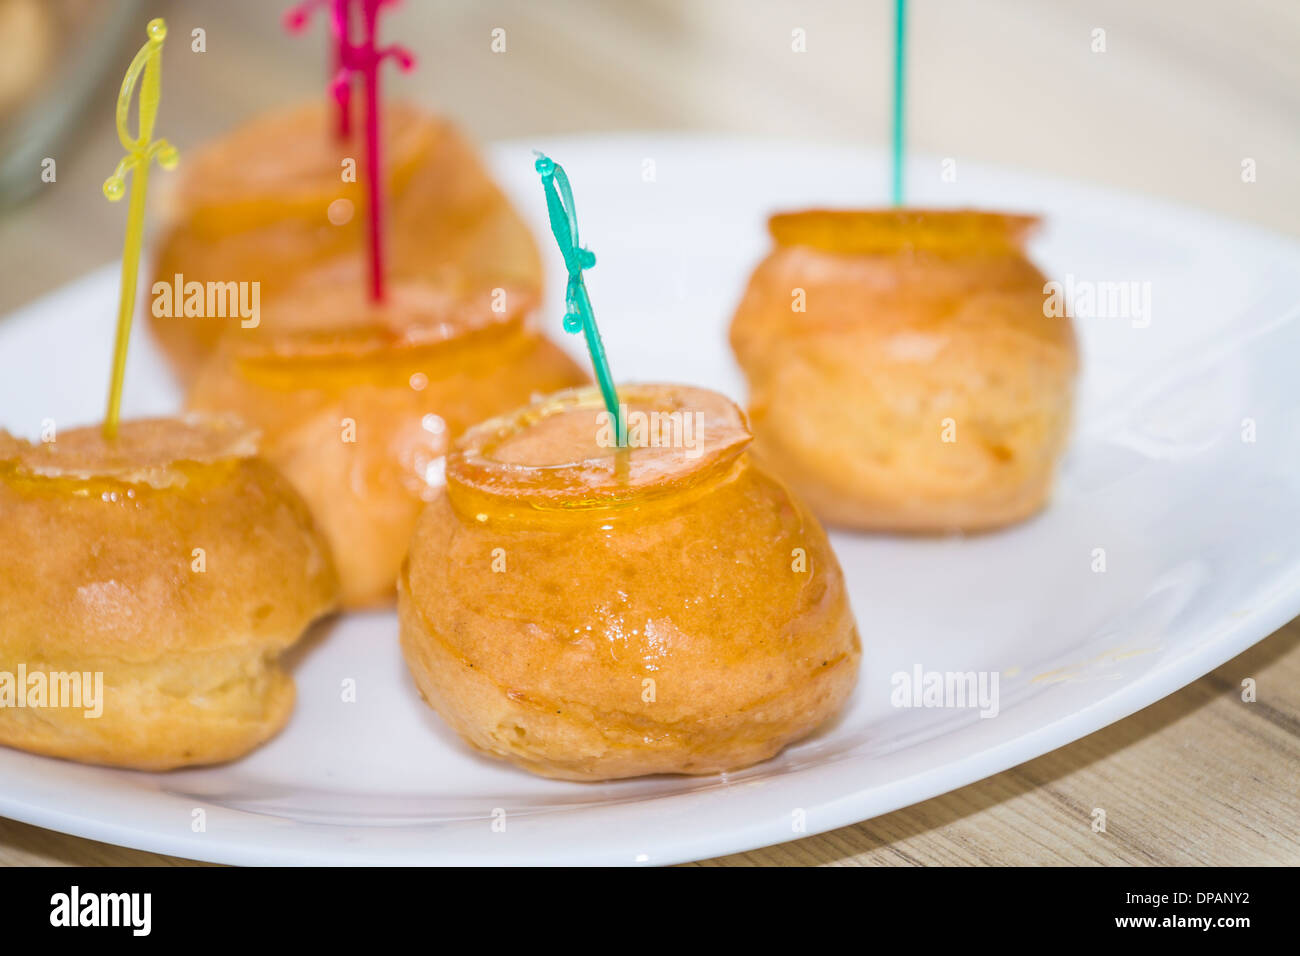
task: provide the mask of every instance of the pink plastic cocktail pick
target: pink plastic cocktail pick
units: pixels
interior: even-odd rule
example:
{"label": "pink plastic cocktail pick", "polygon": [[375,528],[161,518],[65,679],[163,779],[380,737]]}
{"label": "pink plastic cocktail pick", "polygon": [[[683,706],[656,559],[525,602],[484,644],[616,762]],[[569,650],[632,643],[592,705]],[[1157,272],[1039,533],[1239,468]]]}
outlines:
{"label": "pink plastic cocktail pick", "polygon": [[336,131],[339,139],[346,139],[351,135],[350,108],[351,82],[339,86],[336,81],[342,67],[343,47],[350,42],[349,0],[304,0],[287,11],[283,19],[284,27],[292,33],[299,33],[306,29],[314,11],[328,5],[331,9],[332,58],[331,71],[331,92],[337,104],[337,116]]}
{"label": "pink plastic cocktail pick", "polygon": [[[317,9],[331,2],[336,40],[337,69],[331,87],[336,100],[345,113],[354,76],[360,75],[366,92],[365,140],[371,297],[372,301],[382,301],[384,285],[383,226],[383,179],[380,149],[380,99],[378,89],[378,68],[385,59],[394,59],[403,71],[410,71],[415,61],[409,51],[397,44],[381,48],[377,45],[378,14],[383,7],[395,5],[397,0],[308,0],[292,9],[285,22],[292,29],[300,29]],[[353,43],[350,36],[351,9],[359,3],[362,35],[360,43]]]}

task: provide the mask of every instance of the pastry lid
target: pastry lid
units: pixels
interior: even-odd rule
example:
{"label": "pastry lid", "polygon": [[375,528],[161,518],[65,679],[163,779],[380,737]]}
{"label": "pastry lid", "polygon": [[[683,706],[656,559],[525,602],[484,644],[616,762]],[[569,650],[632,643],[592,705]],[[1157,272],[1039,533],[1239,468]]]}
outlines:
{"label": "pastry lid", "polygon": [[451,501],[456,510],[484,521],[487,513],[521,506],[533,509],[586,509],[619,506],[680,493],[726,471],[752,439],[742,412],[732,401],[713,391],[680,385],[643,384],[621,387],[617,393],[624,412],[627,446],[618,447],[613,424],[596,386],[558,392],[509,415],[485,422],[466,432],[448,456],[445,475]]}
{"label": "pastry lid", "polygon": [[775,214],[769,220],[769,232],[778,246],[799,246],[848,255],[885,255],[902,252],[927,252],[942,255],[963,255],[985,253],[1018,253],[1041,221],[1037,216],[964,209],[957,210],[891,209],[868,210],[812,210]]}
{"label": "pastry lid", "polygon": [[368,299],[366,282],[345,263],[333,269],[314,272],[289,290],[268,300],[261,308],[261,321],[258,327],[231,329],[221,344],[228,357],[239,365],[243,375],[275,381],[286,377],[298,382],[302,375],[351,378],[376,374],[385,379],[396,370],[444,358],[462,362],[468,354],[498,352],[504,361],[513,341],[532,329],[527,319],[537,300],[531,290],[500,287],[467,291],[452,290],[425,278],[395,277],[389,279],[385,300],[379,304]]}
{"label": "pastry lid", "polygon": [[193,466],[204,466],[253,457],[257,452],[257,433],[226,417],[203,417],[191,415],[179,418],[157,418],[122,421],[115,439],[106,439],[99,424],[57,432],[55,442],[29,442],[0,430],[0,475],[9,481],[40,483],[62,481],[76,483],[103,481],[164,487],[185,482]]}

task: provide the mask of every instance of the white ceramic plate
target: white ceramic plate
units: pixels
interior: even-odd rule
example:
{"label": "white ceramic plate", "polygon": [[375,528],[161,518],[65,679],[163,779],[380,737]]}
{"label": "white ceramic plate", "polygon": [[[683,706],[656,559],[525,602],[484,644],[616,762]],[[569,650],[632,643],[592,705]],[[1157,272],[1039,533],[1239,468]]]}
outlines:
{"label": "white ceramic plate", "polygon": [[[1043,516],[1009,531],[969,539],[913,540],[834,534],[866,650],[859,689],[835,726],[762,766],[721,778],[654,778],[591,786],[542,780],[469,752],[419,699],[399,655],[393,613],[353,614],[323,626],[293,658],[300,699],[289,728],[257,753],[228,766],[158,775],[86,767],[0,749],[0,815],[95,839],[193,858],[234,863],[669,863],[755,848],[855,822],[956,788],[1059,747],[1166,696],[1264,637],[1300,612],[1300,248],[1295,242],[1183,208],[1016,172],[963,165],[957,183],[941,183],[938,162],[917,158],[908,177],[918,206],[975,205],[1046,212],[1050,225],[1033,250],[1049,277],[1149,283],[1150,313],[1078,320],[1084,363],[1077,426],[1053,504]],[[645,136],[506,144],[491,151],[496,170],[542,237],[553,279],[548,314],[559,338],[562,284],[530,150],[540,146],[567,167],[575,185],[583,239],[599,256],[588,281],[617,377],[701,383],[744,398],[724,331],[749,271],[765,249],[764,215],[777,208],[878,203],[885,192],[883,155],[855,150],[700,138]],[[66,426],[97,420],[105,391],[116,294],[116,270],[104,269],[0,322],[0,424],[34,438],[46,417]],[[891,674],[924,670],[999,672],[1000,712],[990,720],[969,709],[901,709],[891,706]],[[131,351],[124,412],[134,415],[175,411],[179,398],[142,327]],[[344,678],[357,681],[358,701],[339,700]],[[191,827],[198,808],[207,811],[204,833]],[[1105,550],[1106,572],[1093,571],[1098,547]]]}

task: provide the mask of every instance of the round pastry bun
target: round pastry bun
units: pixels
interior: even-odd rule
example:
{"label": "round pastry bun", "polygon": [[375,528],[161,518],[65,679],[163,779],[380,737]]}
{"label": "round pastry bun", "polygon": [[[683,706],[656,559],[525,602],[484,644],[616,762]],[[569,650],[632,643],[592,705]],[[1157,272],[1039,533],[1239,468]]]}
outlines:
{"label": "round pastry bun", "polygon": [[[182,380],[188,382],[224,336],[241,333],[251,322],[222,300],[224,286],[216,287],[209,306],[208,284],[248,283],[234,292],[250,300],[255,282],[264,323],[291,313],[268,308],[279,295],[316,286],[341,271],[355,274],[361,290],[368,285],[365,243],[366,208],[364,151],[358,137],[342,141],[335,136],[334,109],[315,103],[261,116],[189,155],[164,201],[164,220],[156,250],[151,326]],[[450,295],[472,297],[504,288],[537,304],[542,283],[540,258],[532,235],[487,172],[474,148],[450,123],[406,103],[385,104],[383,156],[386,193],[386,274],[391,281],[417,277]],[[203,291],[192,310],[203,314],[186,314],[187,288]]]}
{"label": "round pastry bun", "polygon": [[1038,221],[1031,217],[969,211],[818,211],[775,215],[769,224],[776,248],[757,266],[731,325],[731,343],[748,380],[755,449],[829,524],[867,530],[935,533],[991,529],[1026,518],[1044,507],[1068,432],[1079,360],[1070,318],[1046,313],[1045,277],[1026,257],[1021,246]]}
{"label": "round pastry bun", "polygon": [[198,412],[233,415],[259,430],[261,453],[286,476],[306,501],[333,550],[344,608],[361,608],[393,603],[398,572],[419,512],[440,484],[442,459],[452,439],[472,425],[545,393],[588,381],[580,366],[528,322],[531,297],[504,290],[470,299],[454,297],[424,280],[394,280],[384,304],[369,303],[362,283],[342,273],[280,298],[267,309],[273,321],[226,340],[204,365],[188,393],[187,407]]}
{"label": "round pastry bun", "polygon": [[[243,755],[282,729],[292,709],[295,687],[277,660],[314,619],[334,608],[337,584],[329,553],[299,496],[256,452],[251,434],[226,421],[156,419],[124,422],[112,441],[97,426],[60,432],[54,442],[33,444],[0,432],[0,744],[78,761],[149,770],[222,762]],[[40,701],[34,687],[42,682],[65,689]]]}
{"label": "round pastry bun", "polygon": [[399,584],[400,642],[422,696],[471,746],[543,776],[575,780],[600,780],[661,773],[708,774],[754,765],[814,731],[838,713],[855,684],[861,651],[839,566],[816,519],[745,452],[750,436],[739,408],[718,394],[684,386],[644,385],[621,388],[632,448],[614,449],[598,389],[570,390],[468,431],[447,457],[446,487],[422,513]]}

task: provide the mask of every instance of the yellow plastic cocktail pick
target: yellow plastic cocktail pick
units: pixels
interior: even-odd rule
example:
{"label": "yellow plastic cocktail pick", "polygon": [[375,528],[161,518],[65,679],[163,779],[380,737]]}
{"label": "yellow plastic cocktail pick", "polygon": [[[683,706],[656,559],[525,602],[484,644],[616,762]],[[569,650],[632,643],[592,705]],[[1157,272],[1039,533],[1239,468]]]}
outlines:
{"label": "yellow plastic cocktail pick", "polygon": [[[113,364],[104,429],[105,436],[110,439],[116,436],[128,344],[134,307],[142,240],[149,165],[155,158],[163,169],[175,168],[179,158],[178,151],[163,138],[151,142],[160,96],[161,49],[166,35],[166,24],[160,17],[146,24],[148,39],[134,58],[123,80],[116,107],[116,124],[120,140],[127,153],[102,188],[109,201],[118,201],[125,195],[127,173],[134,175],[123,248],[119,306]],[[142,76],[138,115],[138,135],[132,138],[127,127],[133,90]]]}

